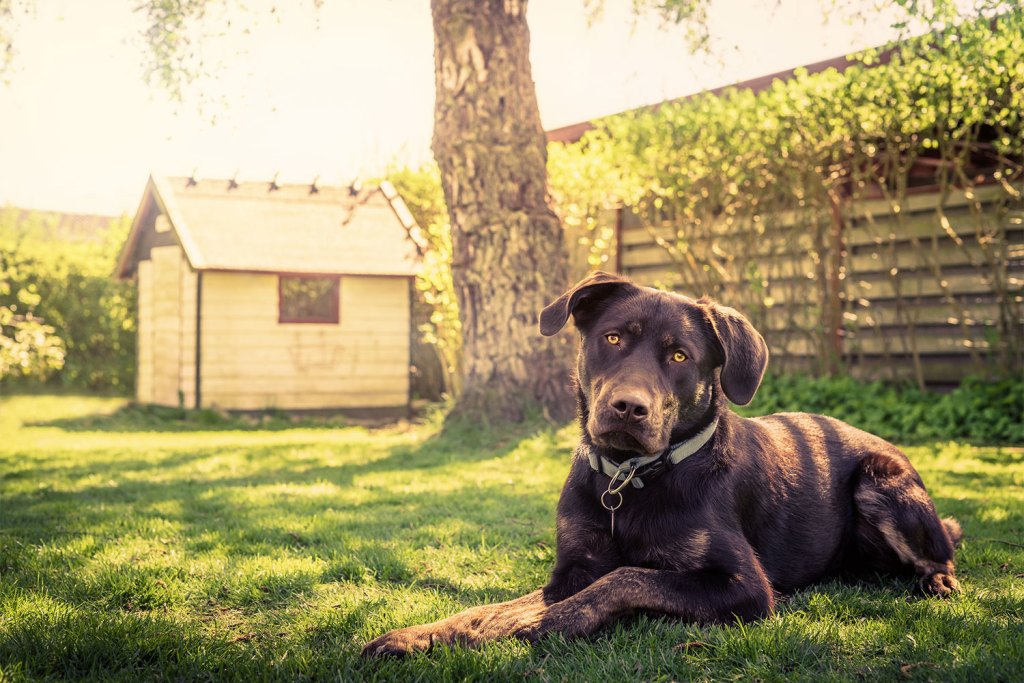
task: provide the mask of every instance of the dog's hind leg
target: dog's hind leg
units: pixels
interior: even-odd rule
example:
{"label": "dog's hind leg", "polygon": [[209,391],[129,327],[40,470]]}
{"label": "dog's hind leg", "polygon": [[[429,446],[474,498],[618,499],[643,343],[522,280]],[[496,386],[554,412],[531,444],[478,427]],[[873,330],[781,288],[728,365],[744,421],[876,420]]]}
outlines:
{"label": "dog's hind leg", "polygon": [[944,597],[959,590],[953,562],[955,545],[962,535],[958,523],[952,519],[940,520],[919,476],[902,454],[873,453],[860,462],[860,475],[855,488],[854,497],[857,513],[857,560],[862,566],[889,571],[912,570],[923,593]]}

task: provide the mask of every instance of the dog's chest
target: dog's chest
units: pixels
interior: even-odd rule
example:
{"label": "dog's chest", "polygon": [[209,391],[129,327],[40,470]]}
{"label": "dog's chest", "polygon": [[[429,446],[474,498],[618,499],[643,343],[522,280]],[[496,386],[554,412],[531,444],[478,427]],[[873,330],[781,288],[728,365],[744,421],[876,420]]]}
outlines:
{"label": "dog's chest", "polygon": [[683,570],[700,567],[712,543],[712,536],[702,514],[682,503],[678,503],[675,508],[663,505],[637,504],[630,509],[628,498],[616,515],[613,542],[628,565],[661,569]]}

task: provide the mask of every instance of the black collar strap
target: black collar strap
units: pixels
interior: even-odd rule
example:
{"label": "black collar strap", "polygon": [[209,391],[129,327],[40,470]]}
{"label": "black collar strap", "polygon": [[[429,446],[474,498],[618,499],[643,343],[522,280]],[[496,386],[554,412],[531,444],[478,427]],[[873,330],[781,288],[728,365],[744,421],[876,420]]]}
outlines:
{"label": "black collar strap", "polygon": [[717,418],[700,432],[689,439],[671,446],[662,453],[657,455],[635,457],[618,464],[604,456],[599,456],[593,448],[589,450],[588,457],[591,468],[613,480],[629,481],[636,488],[643,488],[644,484],[641,477],[634,474],[643,468],[642,476],[650,478],[662,472],[670,466],[675,465],[698,451],[710,441],[718,425]]}

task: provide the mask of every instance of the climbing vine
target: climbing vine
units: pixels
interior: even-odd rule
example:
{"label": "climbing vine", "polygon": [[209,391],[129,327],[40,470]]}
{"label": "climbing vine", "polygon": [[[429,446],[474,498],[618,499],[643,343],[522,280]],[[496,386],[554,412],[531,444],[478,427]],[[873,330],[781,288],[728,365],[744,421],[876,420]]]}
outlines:
{"label": "climbing vine", "polygon": [[392,182],[408,206],[420,230],[420,251],[421,265],[416,278],[416,286],[421,300],[428,310],[418,326],[422,341],[434,349],[441,372],[442,391],[453,397],[461,391],[462,336],[457,301],[453,284],[451,268],[452,250],[449,220],[437,165],[431,163],[415,167],[394,167],[386,173],[387,179]]}
{"label": "climbing vine", "polygon": [[[935,320],[960,331],[959,343],[978,368],[1020,370],[1022,349],[1020,264],[1024,209],[1021,197],[1024,151],[1024,11],[1017,9],[963,23],[890,48],[855,55],[849,68],[810,74],[804,69],[758,93],[734,89],[717,96],[706,94],[604,118],[576,144],[551,144],[549,166],[552,191],[565,222],[590,249],[592,265],[610,257],[611,236],[620,230],[619,259],[636,278],[698,295],[709,293],[745,310],[766,335],[784,368],[833,374],[850,366],[893,368],[893,355],[911,359],[910,376],[924,384],[924,356],[944,352],[935,340]],[[614,207],[627,207],[618,227],[609,218]]]}

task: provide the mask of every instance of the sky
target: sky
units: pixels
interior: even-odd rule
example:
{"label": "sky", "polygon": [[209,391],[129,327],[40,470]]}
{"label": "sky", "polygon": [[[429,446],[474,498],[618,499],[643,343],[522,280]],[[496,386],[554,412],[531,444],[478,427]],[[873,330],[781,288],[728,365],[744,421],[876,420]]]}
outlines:
{"label": "sky", "polygon": [[[194,85],[189,99],[178,105],[144,79],[143,17],[132,11],[133,0],[36,0],[14,18],[15,60],[0,93],[0,206],[114,215],[135,212],[149,173],[268,181],[277,173],[279,182],[338,184],[380,173],[389,163],[417,164],[429,159],[433,104],[433,34],[428,0],[325,0],[318,10],[311,0],[272,1],[247,0],[245,12],[232,12],[230,29],[215,21],[204,26],[214,35],[201,42],[206,65],[215,73]],[[824,17],[820,0],[713,0],[709,24],[717,45],[712,58],[692,55],[681,28],[663,26],[657,18],[636,19],[629,0],[604,0],[603,18],[589,23],[582,0],[534,0],[528,5],[532,67],[543,125],[549,129],[806,64],[886,42],[893,32],[881,17],[853,23]],[[215,103],[203,111],[199,98]]]}

